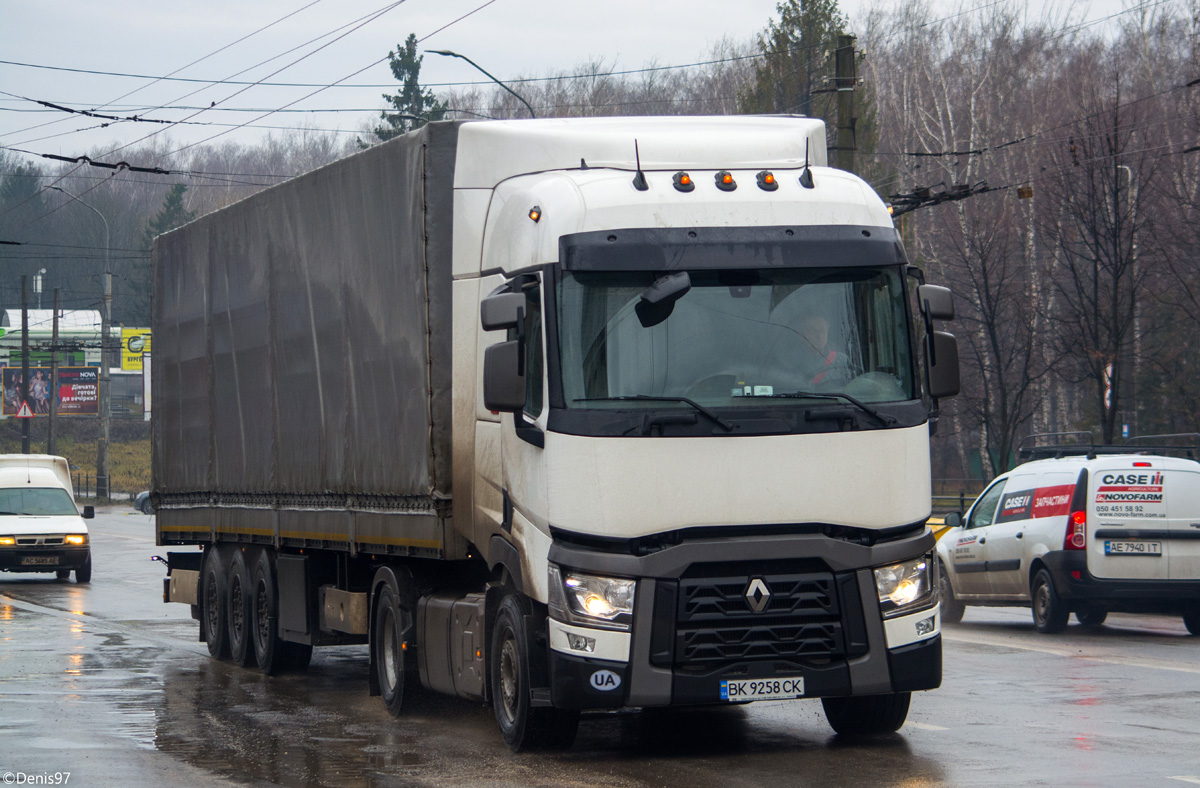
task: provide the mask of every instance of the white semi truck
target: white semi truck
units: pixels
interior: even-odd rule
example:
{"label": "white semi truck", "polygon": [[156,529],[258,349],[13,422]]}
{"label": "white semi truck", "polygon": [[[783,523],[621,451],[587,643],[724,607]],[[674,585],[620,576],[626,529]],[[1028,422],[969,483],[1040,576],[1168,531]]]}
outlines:
{"label": "white semi truck", "polygon": [[795,117],[688,117],[437,123],[285,183],[160,237],[155,243],[153,489],[159,544],[203,547],[169,553],[165,600],[189,603],[211,654],[270,672],[306,667],[315,645],[369,643],[370,690],[398,715],[411,684],[492,704],[504,739],[514,750],[570,746],[583,711],[821,697],[829,722],[841,734],[898,730],[912,694],[941,684],[941,640],[930,511],[929,437],[938,400],[958,391],[956,341],[932,322],[954,316],[949,290],[927,284],[908,262],[886,207],[862,179],[827,166],[822,122]]}

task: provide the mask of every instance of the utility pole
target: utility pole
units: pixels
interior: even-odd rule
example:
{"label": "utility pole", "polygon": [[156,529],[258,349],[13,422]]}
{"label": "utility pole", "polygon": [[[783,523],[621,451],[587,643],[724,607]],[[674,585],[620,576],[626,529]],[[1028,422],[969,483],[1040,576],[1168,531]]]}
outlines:
{"label": "utility pole", "polygon": [[[27,284],[27,275],[21,276],[22,352],[22,369],[21,382],[19,388],[19,408],[27,407],[29,399],[30,370],[29,361],[30,348],[29,343],[28,299]],[[31,452],[30,441],[30,418],[22,418],[22,453],[28,456]]]}
{"label": "utility pole", "polygon": [[109,499],[111,494],[109,474],[109,445],[111,412],[110,401],[110,364],[109,353],[110,343],[112,288],[112,274],[107,269],[104,275],[104,291],[102,311],[101,348],[100,358],[101,362],[98,391],[101,428],[101,434],[97,444],[97,499]]}
{"label": "utility pole", "polygon": [[856,119],[854,92],[857,87],[855,37],[851,35],[841,35],[838,39],[838,46],[835,53],[835,87],[837,92],[838,110],[836,144],[838,168],[855,173],[856,138],[855,133]]}
{"label": "utility pole", "polygon": [[55,423],[58,403],[58,347],[59,327],[60,289],[56,287],[54,291],[51,349],[51,386],[49,400],[49,411],[47,445],[47,454],[56,455]]}

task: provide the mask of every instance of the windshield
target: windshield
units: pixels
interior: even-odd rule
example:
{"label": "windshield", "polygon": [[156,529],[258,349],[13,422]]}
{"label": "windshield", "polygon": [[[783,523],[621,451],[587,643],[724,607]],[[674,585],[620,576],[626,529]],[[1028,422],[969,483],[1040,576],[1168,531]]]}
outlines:
{"label": "windshield", "polygon": [[568,408],[689,407],[688,403],[630,400],[637,397],[679,397],[705,406],[750,407],[772,398],[776,404],[803,401],[804,394],[847,395],[867,404],[916,399],[905,313],[903,281],[897,268],[835,268],[698,270],[664,276],[661,272],[564,272],[558,290],[558,316],[563,394]]}
{"label": "windshield", "polygon": [[66,491],[60,488],[23,488],[0,488],[0,515],[36,515],[45,516],[76,515],[80,514]]}

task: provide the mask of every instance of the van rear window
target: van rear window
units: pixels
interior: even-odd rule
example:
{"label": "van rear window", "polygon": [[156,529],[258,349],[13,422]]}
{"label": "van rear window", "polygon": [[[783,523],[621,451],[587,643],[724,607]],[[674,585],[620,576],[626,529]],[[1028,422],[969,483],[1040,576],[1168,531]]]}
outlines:
{"label": "van rear window", "polygon": [[62,516],[67,515],[78,515],[78,511],[67,492],[60,488],[23,488],[0,488],[0,515]]}

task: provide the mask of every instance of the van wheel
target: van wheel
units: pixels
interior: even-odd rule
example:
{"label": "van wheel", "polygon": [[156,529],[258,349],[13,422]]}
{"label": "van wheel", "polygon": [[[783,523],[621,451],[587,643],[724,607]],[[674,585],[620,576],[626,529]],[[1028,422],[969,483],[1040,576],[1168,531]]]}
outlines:
{"label": "van wheel", "polygon": [[1090,627],[1097,627],[1103,624],[1107,617],[1108,611],[1101,608],[1091,608],[1075,611],[1076,618],[1082,625]]}
{"label": "van wheel", "polygon": [[60,569],[56,571],[56,576],[57,580],[65,580],[69,579],[71,573],[71,569]]}
{"label": "van wheel", "polygon": [[84,584],[90,583],[92,572],[92,560],[89,552],[88,557],[83,565],[75,569],[75,583]]}
{"label": "van wheel", "polygon": [[1054,587],[1049,572],[1042,568],[1035,576],[1031,587],[1032,613],[1035,627],[1040,633],[1051,634],[1063,631],[1067,624],[1069,612],[1063,604]]}
{"label": "van wheel", "polygon": [[911,692],[878,695],[822,698],[823,707],[829,724],[840,735],[850,736],[892,733],[898,731],[905,723],[911,700]]}
{"label": "van wheel", "polygon": [[947,571],[944,564],[939,560],[939,589],[941,601],[941,617],[943,623],[954,624],[961,622],[965,612],[965,604],[958,600],[954,595],[952,587],[947,575]]}
{"label": "van wheel", "polygon": [[233,663],[242,666],[248,666],[254,662],[255,653],[250,641],[250,632],[252,624],[251,597],[252,582],[246,554],[243,549],[234,548],[227,572],[226,616],[230,654]]}
{"label": "van wheel", "polygon": [[532,706],[530,696],[529,643],[523,599],[511,593],[501,602],[492,634],[490,668],[490,683],[494,710],[504,741],[512,751],[565,749],[570,747],[576,737],[580,716],[579,711]]}
{"label": "van wheel", "polygon": [[220,550],[216,545],[210,545],[206,551],[202,578],[201,609],[203,634],[211,657],[217,659],[227,659],[230,654],[226,621],[226,607],[225,598],[227,593],[225,568],[221,559]]}
{"label": "van wheel", "polygon": [[1183,620],[1187,629],[1190,634],[1200,636],[1200,609],[1193,609],[1183,614]]}

